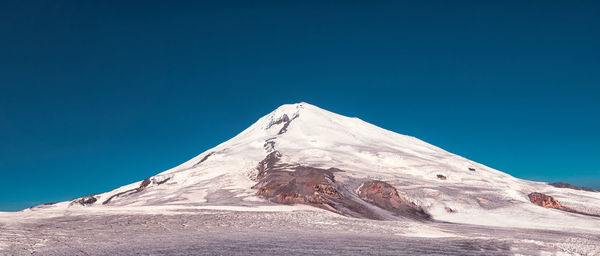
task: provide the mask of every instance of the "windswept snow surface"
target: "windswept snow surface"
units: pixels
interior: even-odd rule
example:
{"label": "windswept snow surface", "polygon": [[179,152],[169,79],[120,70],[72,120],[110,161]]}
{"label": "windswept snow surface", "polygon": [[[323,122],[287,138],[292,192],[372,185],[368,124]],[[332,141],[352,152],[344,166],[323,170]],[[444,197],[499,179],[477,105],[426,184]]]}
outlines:
{"label": "windswept snow surface", "polygon": [[[292,166],[306,166],[325,169],[334,168],[341,170],[335,173],[335,179],[343,183],[351,190],[355,190],[362,181],[381,180],[394,186],[402,196],[420,207],[432,216],[435,221],[499,227],[529,228],[575,232],[600,232],[600,218],[545,208],[532,204],[527,197],[529,193],[538,192],[550,195],[567,207],[591,214],[600,214],[600,193],[553,187],[544,183],[522,180],[451,153],[413,137],[400,134],[380,128],[356,118],[342,116],[306,103],[300,103],[281,106],[262,118],[235,137],[199,155],[176,167],[144,180],[118,188],[112,191],[73,201],[35,207],[16,213],[0,214],[0,225],[33,219],[83,214],[121,214],[125,212],[140,214],[168,214],[203,209],[245,211],[319,211],[325,211],[304,205],[279,205],[257,196],[257,191],[251,187],[256,184],[258,164],[270,153],[277,151],[281,154],[280,161]],[[423,229],[423,236],[447,236],[435,228]],[[443,175],[446,179],[440,179],[437,175]]]}

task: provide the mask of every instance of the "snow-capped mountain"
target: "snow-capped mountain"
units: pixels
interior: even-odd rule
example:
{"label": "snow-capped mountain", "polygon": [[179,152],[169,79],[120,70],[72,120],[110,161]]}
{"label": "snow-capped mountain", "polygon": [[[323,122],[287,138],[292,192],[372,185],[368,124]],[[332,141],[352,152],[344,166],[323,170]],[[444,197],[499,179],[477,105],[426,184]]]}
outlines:
{"label": "snow-capped mountain", "polygon": [[454,154],[415,138],[383,129],[356,118],[342,116],[306,103],[282,105],[262,118],[235,137],[203,153],[176,167],[140,181],[108,192],[79,198],[71,201],[33,207],[25,212],[95,211],[100,212],[111,209],[150,210],[162,207],[190,209],[255,209],[266,210],[322,209],[349,217],[384,220],[411,219],[422,221],[441,221],[496,226],[505,226],[559,229],[563,228],[600,230],[600,205],[600,193],[596,192],[554,187],[545,183],[522,180]]}

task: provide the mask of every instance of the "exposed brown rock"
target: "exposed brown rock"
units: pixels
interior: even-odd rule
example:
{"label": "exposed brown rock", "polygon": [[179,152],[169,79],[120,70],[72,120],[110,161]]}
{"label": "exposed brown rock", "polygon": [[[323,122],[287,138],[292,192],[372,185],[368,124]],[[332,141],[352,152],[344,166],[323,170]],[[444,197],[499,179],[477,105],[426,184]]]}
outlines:
{"label": "exposed brown rock", "polygon": [[438,173],[437,178],[441,180],[445,180],[448,178],[446,176],[439,174]]}
{"label": "exposed brown rock", "polygon": [[529,194],[529,198],[531,202],[539,206],[567,211],[571,210],[570,209],[561,205],[560,203],[551,196],[536,192],[534,192]]}
{"label": "exposed brown rock", "polygon": [[[155,183],[153,184],[159,185],[164,183],[171,179],[167,178],[158,182],[150,177],[148,178],[147,178],[141,182],[139,187],[121,192],[118,193],[113,195],[106,200],[102,203],[104,205],[109,204],[113,199],[137,193],[142,191],[147,188],[150,184]],[[206,159],[209,155],[213,154],[211,153],[205,157]]]}
{"label": "exposed brown rock", "polygon": [[267,155],[265,159],[264,159],[260,162],[259,163],[257,168],[259,173],[258,174],[257,179],[260,180],[266,175],[269,170],[274,169],[274,168],[276,164],[279,160],[282,154],[278,151],[273,151]]}
{"label": "exposed brown rock", "polygon": [[275,168],[265,168],[265,166],[275,166],[274,161],[276,154],[271,154],[258,167],[264,171],[259,172],[259,182],[253,188],[258,190],[257,195],[264,197],[273,202],[285,204],[307,204],[335,212],[346,216],[357,217],[364,217],[374,219],[380,219],[377,215],[366,207],[357,202],[350,199],[341,192],[339,186],[335,181],[333,173],[338,169],[323,169],[301,166],[294,166],[280,165]]}
{"label": "exposed brown rock", "polygon": [[83,205],[85,206],[90,205],[96,202],[98,200],[92,195],[90,196],[85,196],[78,199],[73,202],[78,204]]}
{"label": "exposed brown rock", "polygon": [[[417,206],[401,198],[393,186],[381,181],[366,182],[361,185],[356,193],[345,188],[343,184],[336,181],[334,173],[343,171],[335,168],[324,169],[298,165],[294,165],[281,162],[281,153],[275,149],[275,142],[269,139],[265,142],[264,147],[268,154],[258,165],[256,178],[252,178],[257,182],[252,188],[258,190],[256,194],[273,202],[285,204],[306,204],[335,212],[347,216],[374,219],[382,219],[390,213],[385,214],[374,206],[390,212],[394,215],[407,217],[422,220],[430,219],[430,216]],[[296,115],[292,119],[288,119],[279,134],[283,133],[291,121],[297,117]]]}
{"label": "exposed brown rock", "polygon": [[213,152],[211,152],[209,153],[203,157],[200,161],[193,165],[192,168],[199,166],[199,165],[205,161],[211,156],[215,153]]}
{"label": "exposed brown rock", "polygon": [[278,203],[295,203],[299,202],[306,203],[327,203],[327,198],[338,198],[342,197],[338,193],[333,180],[333,174],[329,171],[315,168],[299,167],[292,171],[273,171],[268,174],[268,179],[265,179],[254,187],[259,188],[258,194],[270,198],[275,198]]}
{"label": "exposed brown rock", "polygon": [[269,152],[273,151],[274,149],[275,142],[273,141],[271,141],[267,140],[263,146],[266,151]]}
{"label": "exposed brown rock", "polygon": [[132,189],[115,194],[110,197],[101,204],[105,205],[108,204],[115,198],[119,197],[136,193],[142,191],[142,189],[138,188],[134,188],[136,189]]}
{"label": "exposed brown rock", "polygon": [[468,171],[476,171],[476,169],[471,167],[467,168],[470,170]]}
{"label": "exposed brown rock", "polygon": [[[388,211],[395,215],[408,217],[422,220],[429,219],[429,216],[413,204],[407,202],[398,196],[397,190],[385,182],[378,181],[361,185],[359,197],[352,191],[345,189],[343,185],[335,180],[334,173],[343,171],[335,168],[325,169],[303,166],[292,165],[280,162],[281,153],[277,151],[272,151],[257,165],[258,173],[256,178],[257,184],[252,187],[258,190],[256,194],[273,202],[285,204],[306,204],[335,212],[347,216],[374,219],[384,219],[381,215],[375,211],[373,206],[369,206],[369,203]],[[266,144],[265,148],[273,149],[274,144]]]}
{"label": "exposed brown rock", "polygon": [[574,213],[585,215],[589,216],[600,217],[600,215],[579,211],[579,210],[563,206],[555,199],[551,196],[536,192],[534,192],[529,194],[529,198],[531,202],[539,206],[561,210]]}
{"label": "exposed brown rock", "polygon": [[415,219],[426,220],[432,218],[419,207],[413,203],[408,201],[400,196],[395,188],[386,182],[374,180],[372,181],[364,182],[358,189],[357,193],[360,198],[381,208],[391,212],[399,216],[409,217]]}
{"label": "exposed brown rock", "polygon": [[290,120],[287,114],[283,114],[283,116],[276,120],[272,121],[267,125],[266,129],[268,129],[274,125],[277,125],[282,123],[287,122]]}
{"label": "exposed brown rock", "polygon": [[587,191],[592,192],[598,192],[600,191],[596,191],[590,188],[584,187],[579,187],[571,185],[571,184],[559,182],[555,182],[557,183],[549,183],[549,185],[559,188],[567,188],[577,190]]}
{"label": "exposed brown rock", "polygon": [[141,189],[142,189],[146,187],[151,184],[151,182],[150,178],[145,178],[147,179],[143,180],[139,187]]}
{"label": "exposed brown rock", "polygon": [[451,208],[447,207],[443,208],[447,211],[446,212],[450,213],[454,213],[456,211]]}
{"label": "exposed brown rock", "polygon": [[[291,122],[298,117],[298,115],[294,115],[291,119],[288,118],[285,122],[284,126],[282,127],[278,133],[278,135],[280,135],[288,131],[287,130],[287,129]],[[286,115],[283,116],[287,117]]]}

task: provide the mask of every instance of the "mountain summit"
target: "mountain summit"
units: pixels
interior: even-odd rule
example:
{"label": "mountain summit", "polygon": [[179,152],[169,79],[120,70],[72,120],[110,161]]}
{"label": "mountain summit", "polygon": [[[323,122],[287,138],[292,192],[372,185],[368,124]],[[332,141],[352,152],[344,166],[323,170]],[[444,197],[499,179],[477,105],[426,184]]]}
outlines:
{"label": "mountain summit", "polygon": [[144,209],[153,206],[167,206],[177,208],[217,208],[238,207],[267,209],[289,205],[290,209],[311,206],[350,217],[381,220],[410,219],[421,221],[440,221],[499,226],[555,227],[569,223],[576,227],[600,229],[600,224],[591,225],[587,219],[600,213],[600,206],[588,203],[600,201],[600,193],[555,187],[544,183],[522,180],[459,156],[415,138],[383,129],[358,119],[336,114],[307,103],[299,103],[280,106],[231,139],[201,154],[178,166],[138,182],[121,187],[109,192],[82,197],[71,201],[34,207],[26,211],[93,209],[107,209],[123,207]]}

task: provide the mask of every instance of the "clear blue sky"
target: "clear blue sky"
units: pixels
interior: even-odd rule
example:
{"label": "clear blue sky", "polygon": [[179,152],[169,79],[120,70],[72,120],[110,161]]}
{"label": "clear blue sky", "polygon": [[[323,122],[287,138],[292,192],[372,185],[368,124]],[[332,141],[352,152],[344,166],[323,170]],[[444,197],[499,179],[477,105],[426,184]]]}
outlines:
{"label": "clear blue sky", "polygon": [[450,151],[521,178],[545,181],[563,181],[600,189],[600,1],[584,1],[405,1],[213,1],[207,4],[200,1],[53,1],[5,1],[0,4],[0,210],[16,210],[45,202],[60,201],[109,190],[142,179],[172,167],[228,139],[281,104],[304,101],[344,115],[355,116],[379,126],[419,138]]}

